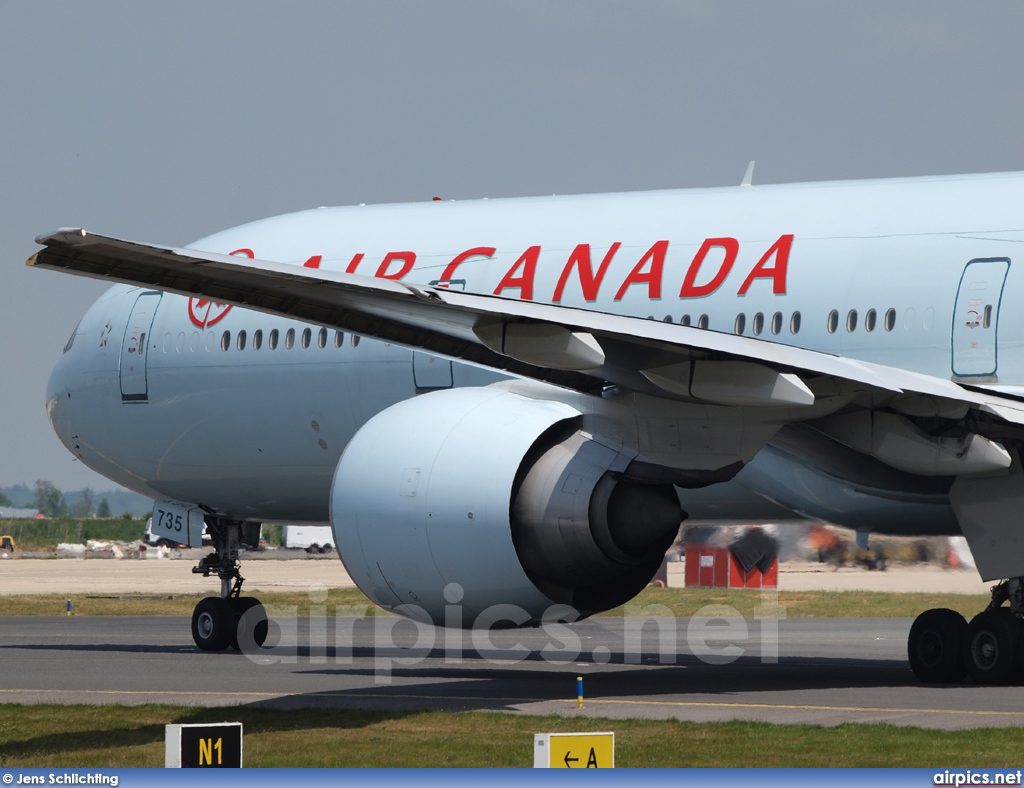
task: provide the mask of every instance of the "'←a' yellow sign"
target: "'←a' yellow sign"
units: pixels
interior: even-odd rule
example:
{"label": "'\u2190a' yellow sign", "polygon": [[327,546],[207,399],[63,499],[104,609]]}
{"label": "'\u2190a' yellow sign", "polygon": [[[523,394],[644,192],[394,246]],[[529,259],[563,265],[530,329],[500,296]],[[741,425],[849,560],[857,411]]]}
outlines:
{"label": "'\u2190a' yellow sign", "polygon": [[534,753],[534,768],[614,768],[614,732],[589,732],[587,733],[551,733],[535,734]]}

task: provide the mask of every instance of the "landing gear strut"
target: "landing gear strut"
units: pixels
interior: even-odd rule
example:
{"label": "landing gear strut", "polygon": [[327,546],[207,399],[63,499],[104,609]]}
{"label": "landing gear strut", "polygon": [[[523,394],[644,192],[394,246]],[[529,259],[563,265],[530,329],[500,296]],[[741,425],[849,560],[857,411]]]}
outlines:
{"label": "landing gear strut", "polygon": [[230,647],[236,650],[246,650],[262,646],[268,634],[267,613],[257,598],[239,596],[244,579],[240,574],[239,547],[242,543],[258,542],[259,526],[246,523],[207,516],[206,523],[216,551],[203,557],[192,571],[205,577],[216,575],[221,579],[221,597],[206,597],[197,604],[192,615],[192,636],[198,648],[204,651],[223,651]]}
{"label": "landing gear strut", "polygon": [[914,621],[908,640],[908,653],[911,669],[919,680],[930,683],[955,683],[968,675],[978,684],[1006,684],[1020,679],[1024,654],[1024,578],[1013,578],[992,587],[992,600],[988,607],[967,623],[963,616],[953,610],[937,609],[925,611]]}

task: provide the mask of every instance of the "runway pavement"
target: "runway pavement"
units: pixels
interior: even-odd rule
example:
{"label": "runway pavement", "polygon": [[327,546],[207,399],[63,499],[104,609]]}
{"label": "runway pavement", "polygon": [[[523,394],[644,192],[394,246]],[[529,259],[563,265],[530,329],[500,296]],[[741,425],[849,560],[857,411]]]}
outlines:
{"label": "runway pavement", "polygon": [[[593,619],[566,628],[495,631],[487,635],[422,627],[396,617],[358,618],[333,615],[299,620],[272,609],[272,648],[252,654],[198,652],[191,640],[188,618],[168,617],[0,617],[0,703],[169,703],[208,706],[263,704],[279,707],[328,706],[400,709],[473,709],[583,717],[673,718],[696,721],[743,719],[833,725],[845,722],[881,722],[946,729],[1024,725],[1024,687],[919,686],[906,665],[905,645],[910,619],[828,619],[760,620],[650,619],[645,624],[623,619]],[[585,708],[577,709],[576,676],[584,676]]]}
{"label": "runway pavement", "polygon": [[[473,633],[422,628],[396,617],[351,618],[352,611],[327,610],[324,618],[294,620],[284,611],[272,611],[281,643],[274,648],[250,655],[199,653],[193,644],[187,617],[0,617],[0,703],[174,703],[194,705],[269,704],[284,707],[328,705],[370,708],[490,709],[511,712],[583,716],[673,718],[697,721],[744,719],[831,725],[852,720],[941,728],[1024,725],[1024,687],[919,686],[907,667],[905,646],[910,620],[878,619],[708,621],[683,619],[650,619],[643,628],[634,620],[596,619],[561,629],[495,632],[475,643]],[[17,560],[0,562],[0,601],[4,593],[197,593],[213,591],[212,581],[191,574],[188,561]],[[782,589],[943,590],[974,594],[986,589],[975,573],[945,572],[935,567],[904,567],[885,573],[830,569],[796,562],[780,574]],[[339,560],[325,556],[319,560],[253,560],[243,564],[247,590],[295,590],[352,584]],[[576,675],[585,676],[586,707],[577,710]]]}

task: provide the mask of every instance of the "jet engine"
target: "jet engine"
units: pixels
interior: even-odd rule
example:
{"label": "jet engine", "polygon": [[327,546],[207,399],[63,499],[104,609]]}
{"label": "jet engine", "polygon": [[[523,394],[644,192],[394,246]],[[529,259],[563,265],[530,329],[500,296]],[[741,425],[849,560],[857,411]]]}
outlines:
{"label": "jet engine", "polygon": [[628,466],[633,455],[622,446],[582,431],[579,410],[560,402],[532,399],[500,389],[470,388],[441,391],[406,400],[381,412],[358,431],[339,460],[332,488],[331,516],[337,548],[352,579],[380,606],[440,626],[522,626],[540,622],[554,605],[573,607],[581,618],[626,603],[652,579],[684,516],[673,486],[631,479]]}

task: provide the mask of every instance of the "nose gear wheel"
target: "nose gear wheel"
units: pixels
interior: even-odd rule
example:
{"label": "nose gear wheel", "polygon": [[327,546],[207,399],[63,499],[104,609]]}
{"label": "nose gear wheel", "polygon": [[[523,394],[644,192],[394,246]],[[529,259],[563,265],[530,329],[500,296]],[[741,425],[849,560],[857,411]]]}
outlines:
{"label": "nose gear wheel", "polygon": [[[206,597],[195,606],[192,618],[192,636],[197,647],[204,651],[223,651],[230,647],[235,650],[244,651],[262,647],[268,635],[268,619],[263,605],[255,597],[242,597],[240,593],[244,579],[240,573],[239,548],[244,536],[249,537],[244,541],[251,543],[253,534],[249,525],[241,521],[233,521],[207,516],[206,521],[216,551],[203,557],[192,571],[205,577],[215,575],[221,580],[221,597]],[[255,538],[258,543],[258,525]]]}

